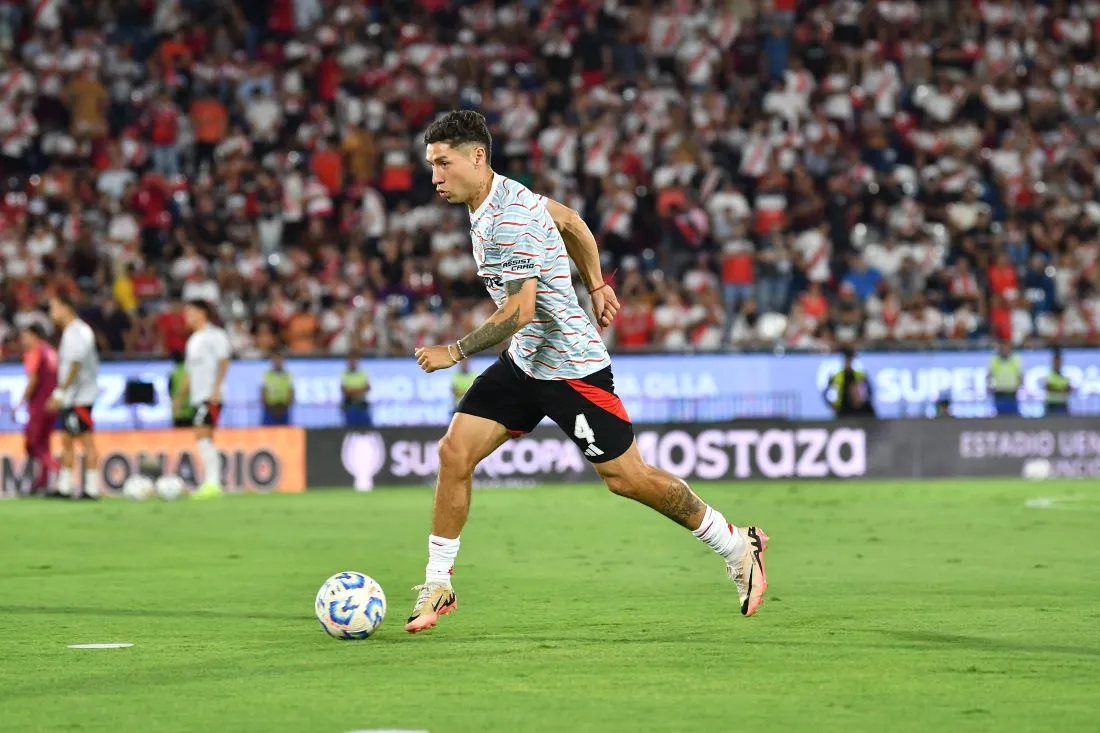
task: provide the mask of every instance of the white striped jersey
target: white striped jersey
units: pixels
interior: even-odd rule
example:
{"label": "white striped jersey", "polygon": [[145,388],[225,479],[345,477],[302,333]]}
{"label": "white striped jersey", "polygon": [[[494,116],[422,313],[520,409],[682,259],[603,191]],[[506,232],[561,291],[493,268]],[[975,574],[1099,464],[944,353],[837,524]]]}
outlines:
{"label": "white striped jersey", "polygon": [[564,243],[547,209],[547,199],[509,178],[495,173],[490,193],[478,209],[471,213],[471,238],[479,275],[483,280],[491,297],[500,306],[507,299],[504,283],[538,277],[534,319],[513,336],[508,353],[525,373],[534,378],[547,380],[578,379],[610,366],[610,358],[597,330],[579,303],[573,286],[568,256]]}
{"label": "white striped jersey", "polygon": [[70,322],[63,331],[58,350],[60,365],[58,375],[59,383],[63,384],[68,378],[73,366],[78,366],[79,370],[74,381],[62,396],[62,407],[92,406],[99,395],[98,380],[99,358],[94,330],[84,321],[78,318]]}
{"label": "white striped jersey", "polygon": [[190,335],[185,347],[185,361],[190,383],[190,402],[195,405],[209,401],[213,394],[219,363],[231,357],[231,346],[226,330],[209,323]]}

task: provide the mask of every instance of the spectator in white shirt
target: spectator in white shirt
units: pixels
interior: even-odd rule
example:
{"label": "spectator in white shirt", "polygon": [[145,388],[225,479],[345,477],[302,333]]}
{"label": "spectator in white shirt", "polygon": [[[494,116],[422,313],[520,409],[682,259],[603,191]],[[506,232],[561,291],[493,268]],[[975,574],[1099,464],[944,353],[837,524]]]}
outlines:
{"label": "spectator in white shirt", "polygon": [[663,303],[655,309],[654,314],[656,329],[655,343],[668,350],[685,349],[689,344],[688,330],[691,316],[690,310],[684,303],[683,299],[677,290],[671,289],[666,296]]}
{"label": "spectator in white shirt", "polygon": [[878,270],[881,275],[897,287],[897,278],[907,254],[906,250],[899,246],[893,236],[888,235],[882,243],[875,242],[868,245],[864,251],[864,257],[869,267]]}

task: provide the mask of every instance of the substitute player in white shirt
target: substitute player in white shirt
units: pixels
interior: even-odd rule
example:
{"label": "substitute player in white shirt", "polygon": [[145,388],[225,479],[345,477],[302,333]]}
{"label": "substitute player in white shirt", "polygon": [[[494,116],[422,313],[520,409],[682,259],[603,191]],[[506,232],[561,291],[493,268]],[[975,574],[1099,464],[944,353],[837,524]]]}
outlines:
{"label": "substitute player in white shirt", "polygon": [[[98,455],[94,439],[93,405],[99,394],[98,381],[99,357],[94,330],[77,315],[74,303],[67,295],[59,294],[49,299],[49,315],[62,333],[59,350],[58,386],[51,398],[49,409],[60,413],[63,426],[63,452],[55,495],[63,498],[99,499]],[[75,462],[75,445],[78,441],[81,447],[84,461],[84,475],[82,492],[75,493],[72,483],[72,473]]]}
{"label": "substitute player in white shirt", "polygon": [[572,284],[569,261],[575,262],[592,298],[593,311],[599,326],[610,326],[619,307],[614,291],[603,281],[598,250],[591,231],[576,212],[494,172],[490,166],[491,140],[484,117],[473,111],[450,112],[427,129],[424,140],[434,186],[445,200],[469,207],[473,250],[479,273],[498,308],[487,321],[455,343],[416,349],[417,362],[426,373],[448,368],[477,353],[510,339],[508,352],[480,375],[464,396],[439,447],[439,464],[425,581],[421,587],[405,631],[418,632],[435,627],[439,617],[458,607],[450,577],[469,509],[475,467],[509,438],[531,431],[546,415],[557,423],[585,455],[613,493],[643,503],[686,528],[723,558],[729,579],[736,585],[742,615],[755,614],[767,585],[762,557],[768,537],[756,527],[735,528],[716,510],[702,502],[684,481],[644,462],[634,439],[632,424],[614,388],[611,362],[595,325],[580,306]]}
{"label": "substitute player in white shirt", "polygon": [[[192,331],[185,348],[185,376],[176,397],[177,402],[182,401],[182,395],[188,393],[195,412],[193,422],[199,455],[203,468],[203,482],[191,496],[196,499],[216,498],[222,494],[220,455],[213,441],[213,433],[218,424],[222,405],[222,388],[229,366],[231,350],[228,333],[211,321],[211,305],[204,301],[190,301],[185,304],[184,314],[187,325]],[[181,405],[175,404],[177,412]]]}

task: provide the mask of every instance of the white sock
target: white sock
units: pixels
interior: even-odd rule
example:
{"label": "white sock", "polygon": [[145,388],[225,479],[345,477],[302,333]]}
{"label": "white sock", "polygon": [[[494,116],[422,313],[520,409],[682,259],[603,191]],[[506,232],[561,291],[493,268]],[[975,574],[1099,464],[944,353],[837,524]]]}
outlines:
{"label": "white sock", "polygon": [[83,491],[86,495],[95,497],[99,495],[98,478],[99,478],[97,469],[86,469],[84,473],[84,478]]}
{"label": "white sock", "polygon": [[692,533],[709,547],[722,557],[728,559],[737,555],[744,551],[744,541],[740,534],[726,519],[721,513],[708,505],[699,528]]}
{"label": "white sock", "polygon": [[203,467],[203,483],[211,483],[221,487],[221,474],[220,457],[216,447],[210,439],[200,439],[198,442],[198,450]]}
{"label": "white sock", "polygon": [[61,467],[58,472],[57,489],[58,493],[64,496],[72,496],[72,468]]}
{"label": "white sock", "polygon": [[450,539],[433,535],[429,535],[429,556],[425,578],[426,582],[433,582],[444,583],[449,586],[455,560],[461,543],[459,538]]}

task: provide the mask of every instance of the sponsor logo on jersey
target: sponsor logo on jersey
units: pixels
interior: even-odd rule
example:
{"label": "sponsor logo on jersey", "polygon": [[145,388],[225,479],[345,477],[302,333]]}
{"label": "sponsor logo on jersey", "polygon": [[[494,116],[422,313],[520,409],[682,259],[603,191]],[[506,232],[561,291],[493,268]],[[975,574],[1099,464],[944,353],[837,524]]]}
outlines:
{"label": "sponsor logo on jersey", "polygon": [[521,272],[530,271],[536,269],[536,263],[530,259],[514,259],[506,262],[503,268],[510,271]]}

